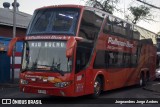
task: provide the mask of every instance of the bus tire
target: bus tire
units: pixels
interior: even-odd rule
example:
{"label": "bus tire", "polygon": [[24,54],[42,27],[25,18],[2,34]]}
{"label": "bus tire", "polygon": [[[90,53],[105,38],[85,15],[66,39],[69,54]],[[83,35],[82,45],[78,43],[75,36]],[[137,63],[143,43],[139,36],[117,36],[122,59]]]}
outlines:
{"label": "bus tire", "polygon": [[144,74],[141,74],[139,81],[139,86],[141,87],[145,86],[146,83],[145,80]]}
{"label": "bus tire", "polygon": [[98,98],[101,92],[102,88],[102,80],[98,77],[97,77],[94,83],[94,93],[92,94],[92,98]]}

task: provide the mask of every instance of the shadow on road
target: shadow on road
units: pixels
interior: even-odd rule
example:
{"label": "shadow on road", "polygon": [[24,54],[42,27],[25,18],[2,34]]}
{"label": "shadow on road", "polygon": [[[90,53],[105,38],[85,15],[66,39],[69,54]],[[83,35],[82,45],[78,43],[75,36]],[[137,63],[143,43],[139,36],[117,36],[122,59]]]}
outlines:
{"label": "shadow on road", "polygon": [[[99,98],[95,99],[91,98],[91,96],[89,95],[78,97],[59,97],[44,95],[35,94],[27,93],[23,93],[19,92],[18,87],[11,88],[7,88],[2,91],[4,94],[5,95],[1,97],[8,96],[10,98],[15,97],[13,98],[24,99],[41,100],[43,104],[114,104],[116,100],[120,99],[121,100],[129,100],[126,98],[132,98],[130,99],[136,100],[138,100],[134,98],[147,98],[154,97],[153,94],[154,93],[150,93],[147,91],[143,90],[143,88],[142,88],[137,85],[132,85],[134,86],[130,86],[113,90],[102,92],[102,93]],[[149,84],[150,85],[151,85],[155,84],[160,83],[160,81],[154,81]]]}
{"label": "shadow on road", "polygon": [[[102,93],[99,98],[93,98],[89,95],[82,96],[73,98],[71,97],[59,97],[49,96],[46,98],[41,100],[45,102],[43,103],[52,104],[114,104],[117,99],[119,99],[123,98],[123,99],[125,98],[120,96],[117,98],[117,96],[113,97],[111,97],[109,96],[114,96],[113,94],[121,93],[123,92],[125,93],[126,91],[135,90],[135,88],[140,88],[136,85],[132,86],[131,86],[123,88],[113,90],[109,91],[102,92]],[[108,96],[108,97],[104,97],[104,96]]]}

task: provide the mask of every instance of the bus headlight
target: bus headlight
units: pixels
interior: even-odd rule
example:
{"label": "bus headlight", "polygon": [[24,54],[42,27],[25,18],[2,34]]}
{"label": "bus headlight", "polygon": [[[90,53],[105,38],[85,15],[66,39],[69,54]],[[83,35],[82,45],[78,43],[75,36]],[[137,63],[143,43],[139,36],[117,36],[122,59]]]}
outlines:
{"label": "bus headlight", "polygon": [[58,82],[53,85],[56,87],[61,88],[66,87],[72,83],[70,82]]}
{"label": "bus headlight", "polygon": [[28,81],[26,80],[20,79],[20,83],[26,85],[24,84],[28,84]]}

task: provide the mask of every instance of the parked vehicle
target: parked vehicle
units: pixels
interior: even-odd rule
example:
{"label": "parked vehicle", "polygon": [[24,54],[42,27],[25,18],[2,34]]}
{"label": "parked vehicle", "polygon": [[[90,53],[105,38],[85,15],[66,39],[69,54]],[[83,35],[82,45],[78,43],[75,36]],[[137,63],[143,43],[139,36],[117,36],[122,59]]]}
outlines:
{"label": "parked vehicle", "polygon": [[160,79],[160,68],[157,68],[156,71],[156,79]]}

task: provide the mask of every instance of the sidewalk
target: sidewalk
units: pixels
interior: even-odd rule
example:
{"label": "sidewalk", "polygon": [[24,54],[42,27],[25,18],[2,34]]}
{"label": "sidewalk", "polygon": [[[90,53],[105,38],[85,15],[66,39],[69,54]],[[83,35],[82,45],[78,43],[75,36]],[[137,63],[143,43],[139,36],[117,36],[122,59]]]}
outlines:
{"label": "sidewalk", "polygon": [[154,83],[152,82],[153,83],[148,83],[143,89],[156,92],[160,93],[160,80],[155,81]]}
{"label": "sidewalk", "polygon": [[7,88],[12,88],[20,86],[19,85],[19,79],[15,79],[14,82],[14,83],[9,82],[7,83],[0,83],[0,89]]}

